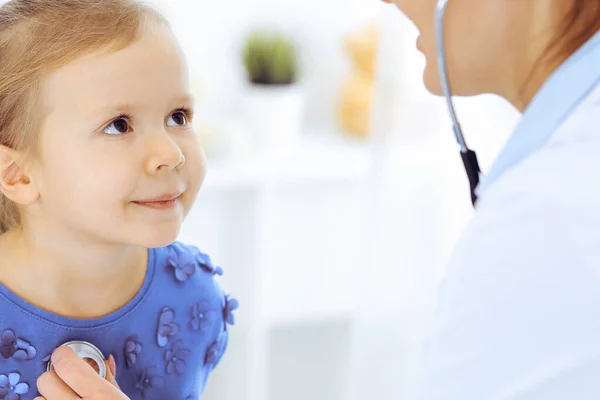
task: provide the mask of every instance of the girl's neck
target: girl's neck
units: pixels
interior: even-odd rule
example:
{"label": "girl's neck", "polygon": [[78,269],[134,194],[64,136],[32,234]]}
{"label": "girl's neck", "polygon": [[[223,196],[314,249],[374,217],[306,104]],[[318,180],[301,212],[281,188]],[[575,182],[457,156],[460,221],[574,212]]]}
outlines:
{"label": "girl's neck", "polygon": [[57,234],[36,236],[16,228],[0,236],[0,282],[23,299],[45,310],[67,317],[82,319],[98,318],[119,309],[134,297],[143,284],[147,268],[147,249],[136,246],[92,243],[84,239],[62,238]]}

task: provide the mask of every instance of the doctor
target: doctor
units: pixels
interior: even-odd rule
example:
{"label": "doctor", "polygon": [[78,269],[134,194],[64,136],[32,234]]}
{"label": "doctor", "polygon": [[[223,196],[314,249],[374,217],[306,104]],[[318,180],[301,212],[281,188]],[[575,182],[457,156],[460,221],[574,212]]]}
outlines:
{"label": "doctor", "polygon": [[[523,113],[523,118],[494,165],[475,189],[476,213],[459,243],[439,293],[439,305],[432,329],[426,341],[421,400],[554,399],[600,399],[600,0],[448,0],[443,28],[448,77],[453,95],[468,96],[490,93],[502,96]],[[438,0],[386,0],[394,3],[414,22],[421,32],[418,44],[427,61],[424,77],[426,87],[435,94],[443,94],[444,87],[438,73],[435,21]],[[102,381],[87,365],[73,361],[57,366],[59,379],[40,379],[48,400],[64,399],[52,390],[61,386],[103,389],[102,400],[125,399],[116,387],[102,385]],[[98,394],[88,392],[80,398],[99,399]],[[61,356],[73,357],[66,349]],[[72,366],[61,371],[61,365]]]}
{"label": "doctor", "polygon": [[439,293],[439,304],[431,331],[426,340],[421,399],[433,400],[544,399],[600,399],[600,0],[448,0],[443,24],[444,42],[436,42],[435,29],[444,0],[392,0],[420,29],[418,47],[428,62],[423,76],[427,89],[436,94],[444,93],[437,63],[440,44],[445,45],[449,81],[453,95],[468,96],[490,93],[503,97],[524,114],[522,119],[493,166],[483,177],[476,190],[476,213],[458,244]]}

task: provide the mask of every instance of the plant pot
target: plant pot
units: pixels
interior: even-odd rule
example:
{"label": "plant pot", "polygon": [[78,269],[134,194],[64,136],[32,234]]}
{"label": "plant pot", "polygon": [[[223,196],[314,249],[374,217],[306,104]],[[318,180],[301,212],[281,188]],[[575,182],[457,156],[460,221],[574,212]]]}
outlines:
{"label": "plant pot", "polygon": [[253,145],[264,150],[286,151],[297,142],[302,130],[305,98],[304,93],[299,84],[281,85],[266,85],[248,84],[243,99],[243,105],[244,119],[251,133]]}

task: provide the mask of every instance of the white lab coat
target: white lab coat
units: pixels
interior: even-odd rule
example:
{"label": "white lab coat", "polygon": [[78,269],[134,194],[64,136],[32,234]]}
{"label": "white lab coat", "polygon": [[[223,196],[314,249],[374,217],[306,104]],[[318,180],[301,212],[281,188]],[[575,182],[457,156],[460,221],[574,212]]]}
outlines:
{"label": "white lab coat", "polygon": [[429,400],[572,399],[600,399],[600,85],[574,110],[543,146],[509,169],[489,187],[480,199],[475,216],[467,228],[454,254],[441,287],[434,324],[426,341],[421,399]]}

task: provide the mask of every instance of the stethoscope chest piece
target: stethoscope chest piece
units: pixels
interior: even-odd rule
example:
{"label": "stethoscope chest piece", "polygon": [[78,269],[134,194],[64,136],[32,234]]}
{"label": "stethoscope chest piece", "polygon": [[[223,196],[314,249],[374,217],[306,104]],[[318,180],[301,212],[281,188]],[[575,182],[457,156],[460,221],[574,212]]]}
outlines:
{"label": "stethoscope chest piece", "polygon": [[[98,373],[102,378],[106,378],[106,366],[104,357],[101,351],[95,346],[88,342],[84,341],[71,341],[66,343],[61,346],[66,346],[72,349],[80,358],[85,359],[89,359],[93,361],[97,366]],[[54,369],[50,360],[47,365],[47,371],[55,370]]]}

